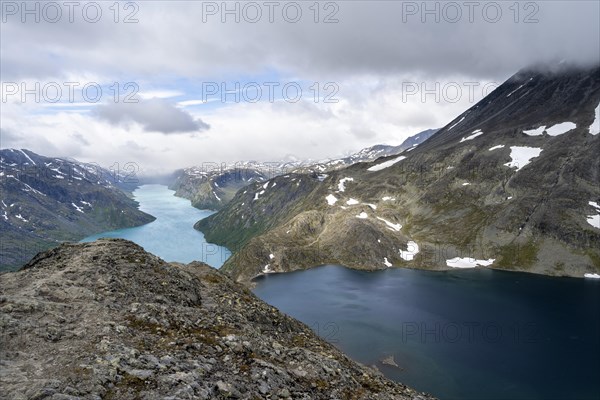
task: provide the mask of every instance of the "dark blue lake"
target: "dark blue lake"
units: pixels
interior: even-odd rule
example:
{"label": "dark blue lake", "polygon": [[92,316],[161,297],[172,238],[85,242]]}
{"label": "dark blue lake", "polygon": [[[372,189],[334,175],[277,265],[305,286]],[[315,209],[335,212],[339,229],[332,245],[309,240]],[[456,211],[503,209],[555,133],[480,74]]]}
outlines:
{"label": "dark blue lake", "polygon": [[[353,358],[367,365],[375,365],[388,377],[445,399],[599,399],[600,392],[600,281],[592,279],[558,278],[483,269],[442,272],[396,269],[374,272],[353,271],[340,266],[324,266],[309,270],[285,274],[274,274],[259,278],[254,293],[267,302],[312,327],[317,333]],[[381,360],[392,355],[399,368],[382,364]]]}

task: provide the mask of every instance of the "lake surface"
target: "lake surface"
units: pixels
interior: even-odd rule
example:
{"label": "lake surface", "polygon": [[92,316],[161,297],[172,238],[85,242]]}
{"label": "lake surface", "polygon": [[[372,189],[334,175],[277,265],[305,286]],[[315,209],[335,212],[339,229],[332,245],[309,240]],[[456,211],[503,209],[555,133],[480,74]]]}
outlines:
{"label": "lake surface", "polygon": [[193,225],[199,220],[208,217],[213,211],[197,209],[191,206],[191,201],[174,196],[174,192],[163,185],[144,185],[134,191],[134,197],[140,204],[140,210],[153,215],[157,220],[142,226],[116,230],[87,237],[81,242],[89,242],[103,237],[128,239],[142,246],[145,250],[154,254],[167,261],[173,261],[187,263],[195,260],[204,262],[218,269],[231,254],[226,248],[212,244],[206,242],[202,233],[194,229]]}
{"label": "lake surface", "polygon": [[[367,365],[375,365],[390,378],[445,399],[599,399],[600,392],[600,282],[592,279],[558,278],[489,270],[466,270],[443,272],[396,269],[374,272],[353,271],[340,266],[324,266],[309,270],[285,274],[271,274],[258,279],[255,294],[284,312],[304,322],[351,357]],[[379,361],[391,355],[400,368],[384,365]]]}

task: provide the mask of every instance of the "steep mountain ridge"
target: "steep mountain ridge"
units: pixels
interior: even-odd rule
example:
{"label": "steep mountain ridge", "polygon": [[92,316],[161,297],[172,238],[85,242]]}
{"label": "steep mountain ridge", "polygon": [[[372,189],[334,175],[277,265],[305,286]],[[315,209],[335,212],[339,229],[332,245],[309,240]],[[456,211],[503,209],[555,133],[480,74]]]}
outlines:
{"label": "steep mountain ridge", "polygon": [[[175,195],[184,198],[189,199],[195,208],[218,210],[222,208],[231,201],[238,190],[254,182],[263,182],[274,177],[291,173],[318,173],[323,174],[329,171],[343,168],[356,163],[372,161],[384,156],[397,154],[407,149],[413,148],[431,137],[438,130],[430,129],[407,138],[400,146],[378,145],[368,147],[346,157],[323,160],[318,162],[307,161],[265,162],[248,161],[229,164],[204,163],[203,165],[186,168],[176,172],[174,181],[168,187],[176,191]],[[327,175],[322,175],[322,180]]]}
{"label": "steep mountain ridge", "polygon": [[431,397],[389,380],[376,370],[360,365],[320,338],[305,325],[287,316],[260,300],[248,290],[207,265],[197,262],[187,264],[167,263],[131,242],[118,239],[104,239],[84,244],[66,244],[37,256],[20,271],[0,274],[0,330],[0,354],[2,361],[2,398],[57,399],[232,399],[290,398],[311,400],[320,399],[370,399],[425,400]]}
{"label": "steep mountain ridge", "polygon": [[429,129],[411,136],[405,140],[398,146],[386,145],[380,144],[365,148],[355,153],[345,157],[327,160],[296,169],[294,172],[304,173],[317,172],[326,172],[347,167],[357,163],[374,161],[379,158],[398,154],[406,150],[414,148],[424,142],[436,133],[440,129]]}
{"label": "steep mountain ridge", "polygon": [[[555,71],[522,70],[477,104],[451,122],[414,150],[332,172],[321,182],[315,175],[294,176],[301,184],[301,195],[283,194],[285,176],[270,180],[271,189],[253,199],[261,190],[259,185],[250,186],[246,194],[239,193],[226,208],[196,225],[210,241],[225,243],[236,252],[223,269],[239,280],[246,281],[259,274],[308,268],[325,263],[338,263],[359,269],[382,269],[393,265],[414,268],[441,269],[486,266],[547,274],[579,276],[600,271],[600,229],[596,221],[600,208],[600,137],[597,133],[600,122],[600,68],[571,68],[565,66]],[[233,234],[227,239],[224,225]]]}
{"label": "steep mountain ridge", "polygon": [[97,165],[59,158],[44,157],[28,150],[2,149],[0,153],[0,187],[2,200],[0,204],[0,231],[2,235],[0,253],[0,270],[18,268],[38,252],[54,246],[64,241],[77,240],[92,234],[115,229],[141,225],[152,221],[155,218],[138,210],[138,203],[131,199],[123,190],[132,190],[136,185],[135,179],[101,168]]}

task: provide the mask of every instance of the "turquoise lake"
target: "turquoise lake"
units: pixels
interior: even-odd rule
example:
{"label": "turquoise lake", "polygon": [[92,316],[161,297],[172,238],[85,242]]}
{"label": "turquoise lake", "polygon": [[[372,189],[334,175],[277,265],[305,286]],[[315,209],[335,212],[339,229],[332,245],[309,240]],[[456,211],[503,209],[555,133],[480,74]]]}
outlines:
{"label": "turquoise lake", "polygon": [[140,203],[140,210],[155,216],[156,220],[148,224],[138,227],[121,229],[90,236],[82,240],[83,243],[103,237],[128,239],[142,246],[146,250],[168,261],[187,263],[195,260],[204,262],[219,269],[230,255],[229,249],[206,242],[202,233],[194,229],[193,225],[199,220],[207,217],[215,212],[208,210],[200,210],[192,207],[190,201],[174,196],[174,192],[163,185],[144,185],[134,191],[134,198]]}
{"label": "turquoise lake", "polygon": [[[388,377],[443,399],[516,399],[600,399],[600,281],[591,279],[559,278],[484,269],[437,272],[394,268],[377,272],[354,271],[340,266],[322,266],[310,270],[284,274],[272,274],[259,278],[253,292],[263,300],[308,325],[318,334],[356,360],[368,365],[374,365]],[[193,229],[193,223],[213,213],[193,208],[189,201],[174,196],[172,191],[161,185],[144,185],[133,193],[141,208],[158,219],[144,226],[104,233],[83,239],[89,241],[101,237],[117,237],[132,240],[167,261],[188,262],[199,259],[218,269],[231,254],[225,248],[206,243],[203,234]],[[390,366],[380,362],[391,355],[399,367]]]}

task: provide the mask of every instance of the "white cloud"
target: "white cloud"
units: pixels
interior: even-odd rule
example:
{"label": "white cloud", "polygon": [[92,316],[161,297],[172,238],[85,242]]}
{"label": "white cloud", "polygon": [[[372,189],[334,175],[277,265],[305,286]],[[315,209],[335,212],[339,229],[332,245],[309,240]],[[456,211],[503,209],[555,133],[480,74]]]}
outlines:
{"label": "white cloud", "polygon": [[[208,161],[272,160],[290,156],[315,159],[333,157],[378,143],[397,144],[416,132],[445,125],[484,96],[483,85],[502,80],[528,64],[558,57],[580,62],[600,59],[600,27],[597,22],[599,2],[538,2],[537,24],[515,23],[508,3],[501,2],[505,17],[497,24],[482,21],[480,8],[475,23],[421,22],[420,15],[402,22],[402,2],[337,2],[339,24],[314,23],[310,9],[305,8],[303,21],[294,25],[281,20],[281,9],[276,23],[222,23],[219,15],[202,23],[202,2],[155,2],[139,2],[138,24],[113,23],[110,9],[100,23],[21,23],[18,18],[2,23],[2,81],[96,82],[106,88],[117,82],[122,89],[127,82],[139,83],[141,104],[107,103],[110,93],[97,106],[77,100],[72,104],[20,103],[14,99],[2,105],[2,146],[26,147],[43,154],[69,156],[109,164],[117,160],[134,161],[149,170],[167,170]],[[337,83],[339,103],[313,103],[307,95],[299,102],[222,103],[214,98],[204,102],[198,90],[202,82],[289,81],[295,79],[305,82]],[[471,99],[465,90],[457,101],[449,101],[443,90],[454,83],[478,82],[479,86]],[[423,97],[423,89],[434,88],[437,82],[441,98]],[[406,84],[417,84],[419,92],[408,94]]]}
{"label": "white cloud", "polygon": [[[369,75],[340,81],[339,103],[315,103],[310,95],[295,104],[283,100],[272,102],[220,104],[216,101],[182,109],[163,99],[141,100],[140,105],[103,104],[96,107],[89,115],[61,112],[55,114],[29,115],[35,107],[31,104],[11,104],[10,111],[3,108],[3,125],[22,138],[17,145],[44,154],[50,150],[56,156],[74,156],[90,161],[109,163],[116,159],[136,162],[146,170],[167,171],[204,162],[230,162],[249,159],[271,161],[293,156],[298,159],[320,159],[340,156],[377,143],[399,144],[407,137],[426,129],[443,126],[471,105],[467,96],[456,103],[423,102],[419,95],[404,100],[400,89],[403,81],[425,80],[422,76],[412,75],[383,77]],[[167,121],[169,126],[161,126],[162,131],[172,132],[176,128],[194,128],[190,121],[208,121],[210,128],[199,135],[179,134],[159,134],[153,120]],[[80,132],[91,145],[86,146],[69,138],[72,132]],[[2,147],[15,147],[15,141],[6,142],[3,138]],[[185,114],[176,114],[182,121],[169,117],[174,110]],[[414,114],[425,113],[426,117],[415,119]],[[465,79],[457,76],[450,81]],[[48,140],[52,141],[53,147],[48,147]],[[219,107],[211,108],[216,102]]]}
{"label": "white cloud", "polygon": [[211,127],[199,118],[195,119],[188,113],[176,107],[163,99],[153,98],[148,100],[140,100],[136,103],[128,103],[124,102],[103,104],[96,108],[94,115],[114,125],[128,125],[132,122],[140,124],[145,131],[153,132],[151,131],[166,133],[164,134],[187,132],[197,132],[207,130]]}
{"label": "white cloud", "polygon": [[182,91],[172,90],[150,90],[146,91],[142,91],[137,94],[142,99],[148,100],[146,99],[160,98],[162,99],[180,96],[184,94]]}
{"label": "white cloud", "polygon": [[198,105],[205,104],[208,102],[205,100],[188,100],[186,101],[182,101],[177,103],[178,106],[184,107]]}

